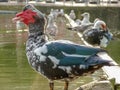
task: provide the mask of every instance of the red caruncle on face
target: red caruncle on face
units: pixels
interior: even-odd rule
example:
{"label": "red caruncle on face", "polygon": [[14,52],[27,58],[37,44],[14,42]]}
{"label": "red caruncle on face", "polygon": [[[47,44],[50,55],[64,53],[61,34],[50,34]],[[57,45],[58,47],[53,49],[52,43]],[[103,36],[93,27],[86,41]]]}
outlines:
{"label": "red caruncle on face", "polygon": [[23,11],[17,14],[16,15],[16,20],[20,20],[20,21],[25,23],[27,25],[31,23],[34,23],[35,21],[34,16],[38,15],[37,14],[37,13],[29,9],[24,11]]}

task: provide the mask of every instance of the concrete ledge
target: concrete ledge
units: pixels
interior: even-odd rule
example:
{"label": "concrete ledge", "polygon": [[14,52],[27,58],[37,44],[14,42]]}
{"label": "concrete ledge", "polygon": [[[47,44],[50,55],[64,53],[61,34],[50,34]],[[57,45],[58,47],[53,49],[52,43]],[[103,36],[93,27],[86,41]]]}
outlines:
{"label": "concrete ledge", "polygon": [[94,81],[87,84],[81,86],[74,90],[114,90],[112,86],[112,83],[108,80],[104,80],[106,81]]}

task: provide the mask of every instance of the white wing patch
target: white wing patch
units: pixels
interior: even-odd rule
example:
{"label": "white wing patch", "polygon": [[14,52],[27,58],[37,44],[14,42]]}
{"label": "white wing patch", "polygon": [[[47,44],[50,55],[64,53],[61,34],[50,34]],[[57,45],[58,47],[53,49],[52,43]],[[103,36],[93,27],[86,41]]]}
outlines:
{"label": "white wing patch", "polygon": [[43,46],[38,48],[34,50],[34,53],[39,56],[40,56],[40,60],[39,58],[40,61],[45,61],[46,60],[46,56],[42,55],[42,52],[44,54],[48,52],[47,47],[46,45]]}
{"label": "white wing patch", "polygon": [[59,60],[53,56],[48,56],[53,63],[54,64],[53,68],[56,68],[60,61],[61,60]]}
{"label": "white wing patch", "polygon": [[68,54],[64,52],[62,52],[65,56],[69,56],[78,57],[86,57],[86,58],[90,56],[91,55],[82,55],[72,54]]}
{"label": "white wing patch", "polygon": [[76,44],[72,42],[67,40],[57,40],[55,41],[51,41],[46,43],[46,45],[49,44],[56,42],[68,44]]}
{"label": "white wing patch", "polygon": [[69,67],[66,67],[66,69],[67,73],[71,74],[72,69],[69,65]]}
{"label": "white wing patch", "polygon": [[80,65],[79,68],[82,69],[86,69],[86,65]]}

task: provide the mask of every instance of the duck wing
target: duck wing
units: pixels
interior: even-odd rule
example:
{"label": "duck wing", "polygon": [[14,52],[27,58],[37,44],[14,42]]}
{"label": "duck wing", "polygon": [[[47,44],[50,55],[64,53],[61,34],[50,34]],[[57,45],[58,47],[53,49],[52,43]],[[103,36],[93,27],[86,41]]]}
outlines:
{"label": "duck wing", "polygon": [[[84,46],[83,46],[69,42],[63,41],[62,42],[58,40],[59,41],[55,41],[47,43],[43,46],[43,49],[40,48],[39,50],[39,48],[34,52],[38,55],[42,55],[47,58],[50,58],[53,63],[58,66],[66,66],[77,65],[84,64],[88,58],[89,58],[93,55],[95,55],[99,52],[105,52],[105,50],[99,48],[95,48]],[[36,53],[41,53],[39,54]],[[43,59],[42,61],[44,61]]]}

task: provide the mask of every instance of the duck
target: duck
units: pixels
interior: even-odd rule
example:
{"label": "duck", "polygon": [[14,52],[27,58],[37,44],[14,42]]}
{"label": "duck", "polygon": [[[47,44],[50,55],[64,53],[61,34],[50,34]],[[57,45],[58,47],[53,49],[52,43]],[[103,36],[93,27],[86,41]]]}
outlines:
{"label": "duck", "polygon": [[56,36],[58,32],[58,27],[55,21],[54,14],[50,13],[47,18],[48,18],[48,20],[46,28],[46,33],[51,36]]}
{"label": "duck", "polygon": [[76,16],[74,10],[71,10],[70,14],[69,15],[70,18],[74,20],[76,19]]}
{"label": "duck", "polygon": [[81,32],[81,33],[90,28],[95,24],[93,23],[91,23],[89,19],[90,18],[90,14],[88,12],[84,12],[84,13],[80,15],[84,18],[80,21],[80,24],[74,27],[67,28],[70,30]]}
{"label": "duck", "polygon": [[28,61],[28,62],[33,69],[49,80],[49,84],[50,90],[54,90],[54,81],[56,80],[60,80],[65,82],[64,90],[68,90],[69,82],[80,76],[84,76],[92,73],[104,66],[109,66],[113,65],[111,61],[99,57],[98,53],[107,53],[106,50],[99,48],[88,47],[83,45],[80,45],[68,40],[56,40],[52,41],[46,40],[45,30],[46,18],[44,14],[39,10],[32,5],[31,4],[27,4],[29,5],[24,6],[23,10],[17,14],[16,15],[12,20],[14,22],[18,21],[18,20],[22,22],[28,26],[29,30],[28,40],[26,42],[26,54]]}
{"label": "duck", "polygon": [[59,12],[59,11],[60,10],[51,8],[50,13],[48,16],[52,14],[53,14],[55,21],[58,16]]}
{"label": "duck", "polygon": [[75,22],[78,26],[79,25],[81,24],[81,20],[80,19],[76,19]]}
{"label": "duck", "polygon": [[81,15],[83,18],[81,22],[81,25],[87,25],[91,24],[90,19],[90,13],[86,12],[85,12],[82,14]]}
{"label": "duck", "polygon": [[58,13],[58,16],[64,17],[64,9],[60,9]]}
{"label": "duck", "polygon": [[96,20],[95,18],[94,25],[91,29],[89,29],[83,32],[83,36],[84,40],[88,42],[88,43],[92,45],[96,45],[102,47],[107,47],[107,46],[112,39],[113,37],[113,35],[107,27],[106,23],[104,21],[97,18]]}

